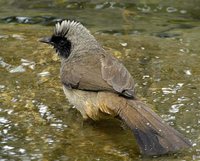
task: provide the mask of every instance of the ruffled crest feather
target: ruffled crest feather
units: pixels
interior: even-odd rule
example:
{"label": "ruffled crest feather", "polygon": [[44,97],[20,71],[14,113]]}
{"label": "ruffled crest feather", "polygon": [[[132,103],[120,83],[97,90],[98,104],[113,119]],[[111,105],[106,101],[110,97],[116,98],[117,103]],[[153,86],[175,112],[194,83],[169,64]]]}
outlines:
{"label": "ruffled crest feather", "polygon": [[85,31],[89,32],[81,23],[73,20],[73,21],[68,20],[64,20],[64,21],[59,22],[55,25],[54,34],[54,35],[59,36],[65,37],[67,34],[74,31],[77,32],[84,30],[85,30],[84,33]]}

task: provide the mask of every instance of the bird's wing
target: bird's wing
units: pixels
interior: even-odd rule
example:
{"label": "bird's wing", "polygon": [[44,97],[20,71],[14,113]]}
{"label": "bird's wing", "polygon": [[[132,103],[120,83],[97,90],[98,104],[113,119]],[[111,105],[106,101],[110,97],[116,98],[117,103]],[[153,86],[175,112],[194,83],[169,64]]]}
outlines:
{"label": "bird's wing", "polygon": [[119,93],[127,97],[133,98],[134,94],[134,83],[132,78],[130,74],[124,66],[115,58],[107,53],[99,54],[93,54],[85,53],[79,57],[73,58],[70,60],[68,60],[64,63],[62,63],[61,72],[61,80],[63,84],[69,87],[83,90],[98,91],[110,91]]}
{"label": "bird's wing", "polygon": [[102,77],[109,85],[113,87],[114,90],[120,93],[125,96],[129,97],[133,97],[134,95],[134,82],[132,77],[128,71],[122,63],[120,63],[118,59],[107,53],[106,53],[102,59],[101,60],[102,64],[101,65]]}

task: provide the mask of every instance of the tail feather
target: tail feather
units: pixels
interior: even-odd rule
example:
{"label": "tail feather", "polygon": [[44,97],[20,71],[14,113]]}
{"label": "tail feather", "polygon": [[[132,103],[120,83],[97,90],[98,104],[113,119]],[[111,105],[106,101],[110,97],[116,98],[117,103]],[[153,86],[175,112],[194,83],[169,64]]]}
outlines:
{"label": "tail feather", "polygon": [[185,138],[180,133],[170,126],[163,122],[161,118],[146,105],[140,101],[138,100],[127,100],[125,107],[123,107],[119,108],[119,115],[131,129],[133,132],[139,145],[141,153],[148,155],[159,155],[177,151],[177,150],[189,147],[191,146],[191,143]]}

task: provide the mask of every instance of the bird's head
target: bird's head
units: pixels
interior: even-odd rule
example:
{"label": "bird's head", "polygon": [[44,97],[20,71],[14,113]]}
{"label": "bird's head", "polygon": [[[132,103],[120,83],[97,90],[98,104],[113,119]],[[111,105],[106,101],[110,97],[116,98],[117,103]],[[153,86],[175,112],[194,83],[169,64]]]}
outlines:
{"label": "bird's head", "polygon": [[56,51],[61,57],[68,58],[70,54],[71,54],[73,50],[78,50],[90,48],[91,44],[89,46],[89,43],[91,43],[95,45],[96,44],[96,40],[95,39],[85,27],[80,23],[75,21],[65,20],[64,21],[58,22],[55,26],[54,33],[49,37],[45,37],[41,39],[40,38],[40,42],[46,43],[52,45],[56,50]]}

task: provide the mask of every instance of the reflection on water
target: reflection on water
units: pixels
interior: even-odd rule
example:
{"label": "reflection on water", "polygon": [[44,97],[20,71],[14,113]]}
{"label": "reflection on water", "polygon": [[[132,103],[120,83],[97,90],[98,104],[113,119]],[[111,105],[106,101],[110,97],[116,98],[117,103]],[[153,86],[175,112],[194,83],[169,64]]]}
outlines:
{"label": "reflection on water", "polygon": [[0,65],[4,68],[11,73],[16,73],[20,72],[18,73],[24,72],[26,71],[25,66],[29,67],[30,69],[34,70],[35,66],[35,62],[32,62],[25,59],[21,59],[21,65],[20,65],[16,67],[3,61],[3,60],[0,56]]}
{"label": "reflection on water", "polygon": [[194,0],[190,1],[141,1],[131,2],[127,1],[107,2],[103,1],[91,2],[57,1],[48,0],[43,2],[39,0],[33,1],[21,0],[20,2],[16,0],[11,1],[1,0],[0,5],[0,70],[1,74],[0,81],[0,160],[7,160],[151,160],[152,158],[141,158],[138,151],[134,138],[131,133],[116,120],[102,121],[89,123],[83,122],[82,118],[78,112],[67,103],[61,87],[59,77],[59,71],[60,63],[53,49],[38,42],[39,38],[50,34],[53,30],[53,25],[63,18],[79,20],[90,29],[93,34],[104,46],[124,63],[134,77],[136,84],[137,95],[153,106],[154,110],[167,122],[193,141],[193,148],[178,154],[154,158],[153,160],[200,160],[200,113],[199,109],[200,101],[200,73],[199,68],[200,56],[199,41],[200,33],[199,22],[200,14],[199,1]]}

